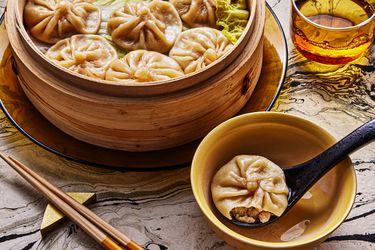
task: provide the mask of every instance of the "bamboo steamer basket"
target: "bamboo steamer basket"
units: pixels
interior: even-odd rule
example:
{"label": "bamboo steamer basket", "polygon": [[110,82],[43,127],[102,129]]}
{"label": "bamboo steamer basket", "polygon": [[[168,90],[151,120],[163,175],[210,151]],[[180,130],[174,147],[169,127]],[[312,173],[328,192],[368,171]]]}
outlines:
{"label": "bamboo steamer basket", "polygon": [[6,26],[21,85],[25,93],[36,108],[52,123],[61,130],[78,139],[96,145],[109,148],[137,152],[159,150],[178,146],[195,140],[203,136],[215,126],[236,114],[248,101],[255,87],[261,71],[263,52],[263,35],[265,20],[265,4],[263,0],[249,0],[249,5],[252,12],[249,23],[241,39],[228,54],[203,71],[167,81],[154,83],[140,84],[122,84],[89,78],[73,73],[53,63],[40,52],[31,40],[22,23],[23,7],[26,0],[16,1],[9,0],[6,15]]}
{"label": "bamboo steamer basket", "polygon": [[[260,0],[245,0],[249,2],[250,14],[249,21],[243,35],[232,49],[221,58],[208,66],[204,71],[168,80],[141,84],[132,82],[126,83],[118,83],[110,81],[96,80],[79,74],[73,73],[65,68],[52,62],[49,58],[45,57],[44,55],[33,42],[25,28],[24,25],[18,25],[18,31],[27,50],[34,59],[38,60],[38,63],[59,78],[63,75],[64,81],[81,88],[98,93],[114,96],[151,96],[169,93],[193,86],[209,78],[223,70],[242,52],[249,38],[252,34],[250,31],[254,29],[256,15],[258,10],[256,4],[250,4]],[[23,24],[23,12],[26,0],[13,1],[9,0],[8,7],[10,3],[15,10],[15,17],[18,24]]]}

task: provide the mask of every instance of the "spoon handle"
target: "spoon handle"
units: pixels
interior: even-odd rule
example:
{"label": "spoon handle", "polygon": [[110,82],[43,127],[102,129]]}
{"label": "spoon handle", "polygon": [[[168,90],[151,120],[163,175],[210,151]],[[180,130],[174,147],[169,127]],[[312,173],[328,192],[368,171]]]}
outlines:
{"label": "spoon handle", "polygon": [[375,118],[355,130],[337,143],[314,158],[306,162],[291,168],[286,169],[292,178],[296,178],[295,188],[296,192],[293,196],[298,200],[308,189],[326,173],[350,154],[363,146],[375,140]]}

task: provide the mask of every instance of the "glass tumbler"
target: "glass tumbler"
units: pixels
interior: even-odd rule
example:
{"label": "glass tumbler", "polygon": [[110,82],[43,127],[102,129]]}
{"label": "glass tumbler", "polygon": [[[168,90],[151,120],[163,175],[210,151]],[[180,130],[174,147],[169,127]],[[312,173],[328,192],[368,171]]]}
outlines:
{"label": "glass tumbler", "polygon": [[337,64],[345,64],[360,57],[371,45],[374,39],[375,17],[375,0],[292,0],[291,21],[291,36],[294,44],[300,53],[309,59],[320,63],[336,65]]}

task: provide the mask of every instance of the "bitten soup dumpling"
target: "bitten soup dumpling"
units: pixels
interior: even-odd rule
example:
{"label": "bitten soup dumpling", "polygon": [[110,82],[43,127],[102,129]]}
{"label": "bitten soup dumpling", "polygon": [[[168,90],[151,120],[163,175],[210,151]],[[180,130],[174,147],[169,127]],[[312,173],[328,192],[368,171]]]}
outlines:
{"label": "bitten soup dumpling", "polygon": [[68,69],[83,75],[96,78],[104,79],[106,70],[109,64],[114,60],[118,58],[117,52],[115,50],[106,39],[98,35],[75,35],[71,37],[62,40],[54,45],[46,51],[46,56],[54,61],[58,64]]}
{"label": "bitten soup dumpling", "polygon": [[176,8],[181,18],[185,23],[191,27],[203,27],[201,26],[210,27],[216,27],[216,0],[170,0],[171,2]]}
{"label": "bitten soup dumpling", "polygon": [[218,29],[204,27],[199,28],[195,28],[184,31],[178,37],[174,45],[169,54],[174,59],[180,64],[186,74],[194,72],[204,68],[218,59],[234,46]]}
{"label": "bitten soup dumpling", "polygon": [[101,21],[101,12],[100,8],[92,4],[88,1],[82,0],[28,0],[25,6],[24,13],[25,22],[31,33],[35,38],[45,43],[54,44],[60,40],[70,36],[73,34],[95,34],[99,29]]}
{"label": "bitten soup dumpling", "polygon": [[127,2],[124,7],[116,11],[114,11],[108,21],[108,31],[112,38],[113,42],[122,48],[128,51],[142,49],[156,51],[161,53],[165,53],[169,51],[173,45],[177,36],[182,32],[182,22],[176,10],[171,3],[159,0],[154,0],[150,2]]}
{"label": "bitten soup dumpling", "polygon": [[125,55],[122,59],[118,59],[114,61],[110,64],[108,69],[106,73],[106,80],[117,81],[119,82],[124,81],[147,82],[166,80],[184,75],[183,71],[177,62],[171,58],[163,54],[157,52],[142,50],[136,50]]}
{"label": "bitten soup dumpling", "polygon": [[281,216],[287,207],[288,203],[287,197],[289,192],[288,188],[286,184],[284,172],[281,168],[271,161],[261,156],[256,156],[240,155],[235,157],[225,165],[219,169],[212,180],[211,187],[212,197],[215,205],[222,214],[229,219],[235,219],[242,222],[249,223],[254,223],[258,220],[263,223],[267,222],[271,215]]}

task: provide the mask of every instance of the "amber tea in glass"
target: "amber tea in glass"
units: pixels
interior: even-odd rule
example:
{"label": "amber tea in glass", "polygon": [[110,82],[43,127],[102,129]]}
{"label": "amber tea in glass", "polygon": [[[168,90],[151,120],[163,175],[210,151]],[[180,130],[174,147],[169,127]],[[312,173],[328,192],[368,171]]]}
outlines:
{"label": "amber tea in glass", "polygon": [[375,17],[374,11],[375,5],[375,0],[292,0],[291,36],[296,47],[302,55],[311,60],[326,64],[345,64],[361,56],[371,45],[374,39]]}

